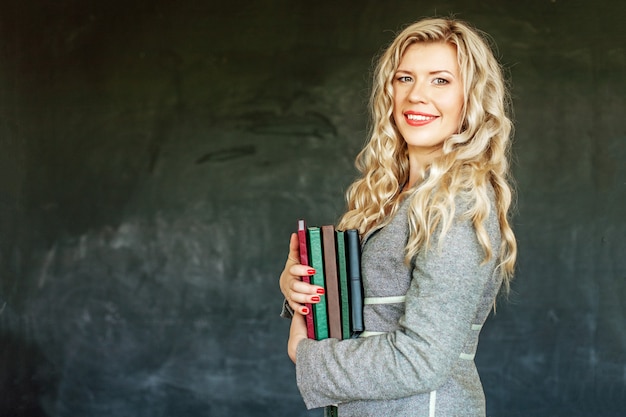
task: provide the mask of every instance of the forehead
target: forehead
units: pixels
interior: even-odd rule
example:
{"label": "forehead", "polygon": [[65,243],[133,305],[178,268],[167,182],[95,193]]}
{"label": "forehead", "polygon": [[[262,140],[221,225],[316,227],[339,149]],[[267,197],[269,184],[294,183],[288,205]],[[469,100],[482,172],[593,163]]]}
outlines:
{"label": "forehead", "polygon": [[400,60],[398,67],[399,70],[421,70],[434,71],[443,70],[455,73],[459,73],[459,66],[457,56],[457,50],[455,46],[449,43],[439,42],[416,42],[409,45],[405,50]]}

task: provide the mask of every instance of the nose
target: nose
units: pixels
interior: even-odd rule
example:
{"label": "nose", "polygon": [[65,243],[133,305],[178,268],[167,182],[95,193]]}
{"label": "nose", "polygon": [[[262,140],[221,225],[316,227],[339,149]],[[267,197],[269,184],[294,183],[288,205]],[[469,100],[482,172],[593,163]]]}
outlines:
{"label": "nose", "polygon": [[409,101],[413,103],[427,102],[427,93],[424,85],[420,82],[414,82],[408,96]]}

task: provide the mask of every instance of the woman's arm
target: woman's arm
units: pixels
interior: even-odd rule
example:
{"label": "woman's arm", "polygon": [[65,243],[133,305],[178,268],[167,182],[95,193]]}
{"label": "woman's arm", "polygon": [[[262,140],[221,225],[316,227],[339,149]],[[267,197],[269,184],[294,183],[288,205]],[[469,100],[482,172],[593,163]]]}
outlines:
{"label": "woman's arm", "polygon": [[291,360],[296,364],[296,357],[297,347],[300,341],[308,338],[306,325],[304,317],[300,313],[295,312],[291,322],[289,339],[288,342],[288,354]]}
{"label": "woman's arm", "polygon": [[[312,408],[362,399],[381,400],[400,398],[427,392],[436,389],[448,379],[450,372],[463,350],[486,286],[493,285],[495,262],[483,263],[484,254],[470,221],[456,222],[446,234],[441,251],[437,246],[437,241],[433,242],[431,249],[417,258],[413,266],[411,285],[406,295],[405,314],[399,319],[399,330],[378,336],[340,341],[331,338],[321,341],[301,340],[298,345],[296,367],[298,385],[307,407]],[[497,220],[492,214],[488,229],[492,231],[497,230]],[[497,243],[495,237],[492,241],[497,254]]]}

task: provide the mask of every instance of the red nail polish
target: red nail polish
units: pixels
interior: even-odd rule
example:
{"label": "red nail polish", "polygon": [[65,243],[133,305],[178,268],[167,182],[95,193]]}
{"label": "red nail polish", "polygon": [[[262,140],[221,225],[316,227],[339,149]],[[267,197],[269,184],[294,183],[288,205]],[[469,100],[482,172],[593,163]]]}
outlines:
{"label": "red nail polish", "polygon": [[320,297],[318,296],[312,296],[311,298],[312,302],[318,302],[320,301]]}
{"label": "red nail polish", "polygon": [[314,275],[316,273],[315,269],[308,269],[307,272],[310,275]]}
{"label": "red nail polish", "polygon": [[308,308],[304,307],[302,310],[302,314],[307,315],[309,312]]}
{"label": "red nail polish", "polygon": [[317,291],[318,294],[324,294],[325,292],[326,291],[322,288],[318,288]]}

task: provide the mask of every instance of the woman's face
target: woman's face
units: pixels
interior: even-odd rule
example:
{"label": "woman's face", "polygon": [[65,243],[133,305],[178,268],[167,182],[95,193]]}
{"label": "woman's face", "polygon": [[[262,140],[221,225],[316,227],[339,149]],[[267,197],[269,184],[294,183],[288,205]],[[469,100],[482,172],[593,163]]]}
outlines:
{"label": "woman's face", "polygon": [[414,43],[407,48],[400,62],[393,81],[394,101],[393,115],[396,126],[408,145],[409,157],[417,160],[423,167],[441,154],[443,141],[459,131],[464,103],[463,84],[457,59],[456,47],[447,43]]}

